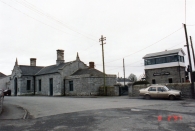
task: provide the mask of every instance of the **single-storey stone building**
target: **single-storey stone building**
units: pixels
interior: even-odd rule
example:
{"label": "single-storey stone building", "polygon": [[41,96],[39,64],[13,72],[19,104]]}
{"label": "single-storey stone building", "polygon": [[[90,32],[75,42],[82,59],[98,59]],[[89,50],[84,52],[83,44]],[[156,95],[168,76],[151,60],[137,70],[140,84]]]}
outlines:
{"label": "single-storey stone building", "polygon": [[[103,79],[104,74],[94,68],[94,62],[90,62],[90,65],[88,66],[83,62],[80,59],[78,54],[77,52],[76,60],[68,62],[64,62],[64,50],[57,50],[57,57],[56,64],[49,66],[44,67],[40,66],[36,66],[36,58],[31,58],[30,61],[30,66],[24,65],[18,65],[18,62],[16,58],[16,60],[14,68],[10,77],[10,88],[12,91],[12,95],[28,95],[32,94],[41,95],[58,96],[65,95],[98,95],[99,93],[99,87],[103,85],[104,82]],[[114,86],[116,83],[116,75],[107,75],[106,73],[106,85],[109,86]]]}

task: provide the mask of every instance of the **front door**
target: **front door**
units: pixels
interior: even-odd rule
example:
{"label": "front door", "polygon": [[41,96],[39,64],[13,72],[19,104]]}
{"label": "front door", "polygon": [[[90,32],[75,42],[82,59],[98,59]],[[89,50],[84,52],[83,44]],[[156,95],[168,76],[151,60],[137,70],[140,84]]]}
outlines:
{"label": "front door", "polygon": [[50,96],[53,96],[53,78],[51,78],[49,79],[50,91]]}
{"label": "front door", "polygon": [[15,78],[14,81],[14,95],[17,96],[17,87],[18,89],[17,84],[18,86],[17,82],[17,78]]}

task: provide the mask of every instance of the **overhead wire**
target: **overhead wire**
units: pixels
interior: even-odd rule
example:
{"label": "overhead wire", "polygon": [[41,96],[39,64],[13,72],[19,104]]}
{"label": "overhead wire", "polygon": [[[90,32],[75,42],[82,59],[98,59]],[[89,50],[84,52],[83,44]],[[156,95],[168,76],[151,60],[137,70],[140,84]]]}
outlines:
{"label": "overhead wire", "polygon": [[[31,16],[26,13],[25,13],[11,5],[1,0],[0,1],[1,2],[6,5],[10,7],[11,8],[12,8],[17,11],[27,16],[32,19],[41,23],[47,26],[49,26],[49,27],[62,32],[69,35],[73,35],[69,33],[64,31],[65,30],[61,30],[57,28],[43,22],[38,19],[35,18]],[[95,44],[91,46],[84,49],[83,51],[85,51],[95,45]],[[96,40],[92,39],[90,40],[92,40],[96,42],[98,42]],[[16,1],[17,3],[19,2],[17,1]],[[78,32],[77,31],[77,33],[78,33]]]}
{"label": "overhead wire", "polygon": [[180,28],[170,34],[166,36],[154,43],[144,48],[142,48],[142,49],[135,52],[126,56],[122,57],[118,59],[116,59],[105,63],[110,63],[115,61],[120,60],[124,58],[128,57],[139,52],[144,50],[160,42],[168,37],[172,35],[183,28],[183,27]]}
{"label": "overhead wire", "polygon": [[79,32],[72,28],[68,26],[68,25],[54,17],[54,16],[49,15],[51,14],[45,13],[45,12],[34,5],[26,1],[23,1],[27,3],[27,4],[19,2],[20,1],[15,0],[16,2],[20,4],[33,11],[41,15],[46,17],[51,20],[52,20],[65,27],[72,31],[77,33],[83,36],[96,42],[97,42],[97,40],[87,36],[87,35],[84,34]]}

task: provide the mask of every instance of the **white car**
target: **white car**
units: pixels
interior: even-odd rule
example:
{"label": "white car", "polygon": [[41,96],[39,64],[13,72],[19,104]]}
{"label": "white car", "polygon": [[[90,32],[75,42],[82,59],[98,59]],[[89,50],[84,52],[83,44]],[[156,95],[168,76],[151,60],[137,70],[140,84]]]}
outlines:
{"label": "white car", "polygon": [[172,90],[165,86],[161,85],[153,85],[146,88],[142,89],[139,90],[140,94],[140,96],[144,96],[145,99],[156,98],[170,98],[168,99],[173,100],[177,98],[181,98],[182,94],[182,92],[178,90]]}

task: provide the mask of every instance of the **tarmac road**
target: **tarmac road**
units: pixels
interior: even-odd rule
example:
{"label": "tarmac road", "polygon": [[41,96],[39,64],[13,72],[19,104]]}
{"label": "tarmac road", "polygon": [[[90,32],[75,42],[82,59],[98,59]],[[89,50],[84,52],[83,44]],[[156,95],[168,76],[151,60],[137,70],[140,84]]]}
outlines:
{"label": "tarmac road", "polygon": [[[0,120],[0,131],[65,131],[115,131],[149,131],[155,131],[159,130],[166,131],[195,131],[195,100],[178,100],[174,101],[164,100],[154,100],[134,99],[130,99],[127,97],[111,97],[89,98],[82,98],[60,97],[8,97],[4,103],[12,104],[13,103],[18,104],[22,107],[27,109],[34,118],[23,120],[24,119],[12,120]],[[44,100],[43,106],[36,106],[30,105],[38,99],[40,100],[34,105],[41,104]],[[58,101],[57,103],[53,103],[54,101]],[[35,109],[37,111],[30,112]],[[29,103],[27,104],[24,103],[29,101]],[[39,111],[39,114],[34,112]],[[55,108],[52,106],[58,106]],[[48,99],[48,102],[45,100]],[[42,111],[40,111],[42,107]],[[57,109],[62,108],[64,109]]]}
{"label": "tarmac road", "polygon": [[33,118],[37,118],[47,116],[55,115],[64,113],[68,113],[82,111],[91,110],[102,109],[119,108],[130,107],[134,107],[152,105],[158,104],[173,103],[177,103],[177,101],[161,100],[152,100],[148,101],[144,99],[131,99],[127,96],[117,97],[93,97],[95,98],[87,97],[53,97],[25,96],[20,96],[16,97],[6,97],[4,100],[4,104],[8,104],[17,105],[26,109],[30,112],[30,114]]}

